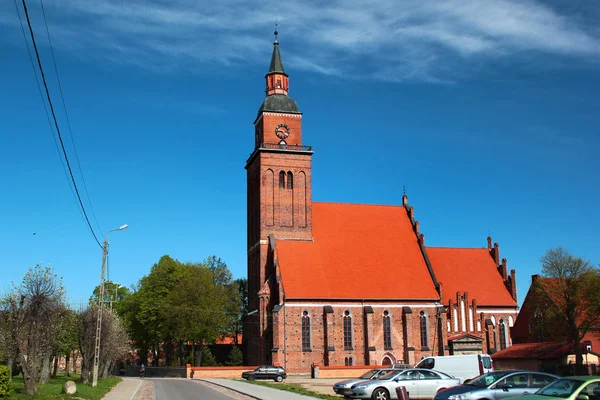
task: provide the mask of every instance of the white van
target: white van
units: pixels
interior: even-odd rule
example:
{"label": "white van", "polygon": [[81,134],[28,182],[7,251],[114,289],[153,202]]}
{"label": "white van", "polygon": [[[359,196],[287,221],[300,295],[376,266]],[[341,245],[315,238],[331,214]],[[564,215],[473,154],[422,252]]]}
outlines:
{"label": "white van", "polygon": [[460,379],[461,384],[466,380],[471,379],[484,373],[490,372],[494,370],[492,360],[490,356],[486,354],[473,354],[469,355],[430,356],[422,359],[414,368],[423,368],[432,369],[444,372]]}

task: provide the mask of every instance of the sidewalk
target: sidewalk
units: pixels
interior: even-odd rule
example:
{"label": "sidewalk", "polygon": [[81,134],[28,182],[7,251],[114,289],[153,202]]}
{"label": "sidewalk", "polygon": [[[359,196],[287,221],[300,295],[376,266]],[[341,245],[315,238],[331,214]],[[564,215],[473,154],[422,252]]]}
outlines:
{"label": "sidewalk", "polygon": [[132,400],[144,381],[142,379],[129,377],[123,377],[122,382],[118,383],[115,387],[102,398],[102,400]]}
{"label": "sidewalk", "polygon": [[215,378],[203,378],[197,380],[199,381],[206,382],[233,390],[251,397],[262,400],[301,400],[318,399],[314,397],[301,395],[294,393],[244,382],[243,381]]}

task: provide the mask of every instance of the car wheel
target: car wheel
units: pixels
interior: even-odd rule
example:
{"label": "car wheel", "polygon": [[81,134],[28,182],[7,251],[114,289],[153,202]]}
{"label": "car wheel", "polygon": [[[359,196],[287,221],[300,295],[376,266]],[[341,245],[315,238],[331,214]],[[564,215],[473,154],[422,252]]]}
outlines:
{"label": "car wheel", "polygon": [[389,400],[390,398],[389,394],[388,393],[385,389],[381,388],[377,388],[379,389],[375,389],[372,395],[372,399],[375,400]]}
{"label": "car wheel", "polygon": [[277,376],[275,379],[276,382],[281,382],[283,381],[283,377],[281,376]]}
{"label": "car wheel", "polygon": [[252,381],[256,379],[255,378],[253,375],[249,375],[247,379],[248,380]]}

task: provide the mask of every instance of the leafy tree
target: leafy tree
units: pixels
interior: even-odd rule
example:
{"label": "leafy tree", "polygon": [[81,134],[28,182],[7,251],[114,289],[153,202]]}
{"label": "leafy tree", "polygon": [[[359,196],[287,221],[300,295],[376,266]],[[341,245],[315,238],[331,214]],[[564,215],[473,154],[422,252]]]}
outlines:
{"label": "leafy tree", "polygon": [[583,359],[581,345],[581,341],[590,330],[600,326],[600,298],[597,294],[600,289],[600,272],[587,261],[579,257],[574,256],[561,247],[549,250],[541,257],[542,271],[543,278],[536,281],[534,289],[538,300],[538,308],[541,312],[536,315],[538,325],[543,329],[567,338],[574,343],[578,373],[582,372]]}
{"label": "leafy tree", "polygon": [[62,282],[51,268],[37,265],[27,272],[20,286],[15,286],[5,300],[8,311],[11,317],[10,321],[11,339],[18,349],[18,359],[23,372],[24,382],[24,392],[28,395],[34,395],[38,393],[37,383],[38,379],[38,370],[48,350],[54,343],[54,335],[60,311],[64,308],[64,298],[65,292]]}
{"label": "leafy tree", "polygon": [[[72,352],[78,348],[78,316],[75,311],[65,308],[62,315],[56,335],[56,356],[65,356],[65,372],[66,376],[70,376],[70,356]],[[56,369],[53,374],[55,377],[56,373]]]}
{"label": "leafy tree", "polygon": [[[124,301],[131,294],[131,290],[125,286],[124,286],[112,281],[105,281],[104,286],[105,286],[104,295],[104,306],[115,310],[120,317],[124,312]],[[100,294],[100,285],[97,285],[94,289],[89,301],[91,307],[98,304],[98,298]]]}

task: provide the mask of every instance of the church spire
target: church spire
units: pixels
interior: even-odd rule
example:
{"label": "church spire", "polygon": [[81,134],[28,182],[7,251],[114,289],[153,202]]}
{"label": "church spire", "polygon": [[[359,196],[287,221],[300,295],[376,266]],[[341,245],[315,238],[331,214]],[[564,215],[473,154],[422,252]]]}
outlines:
{"label": "church spire", "polygon": [[267,96],[275,95],[275,94],[288,96],[289,84],[289,79],[287,74],[285,73],[279,49],[278,34],[277,23],[274,31],[275,39],[273,45],[273,51],[269,70],[266,76],[266,90]]}
{"label": "church spire", "polygon": [[268,74],[275,73],[281,73],[285,74],[279,50],[278,36],[277,23],[274,31],[275,39],[273,44],[274,46],[270,66]]}

